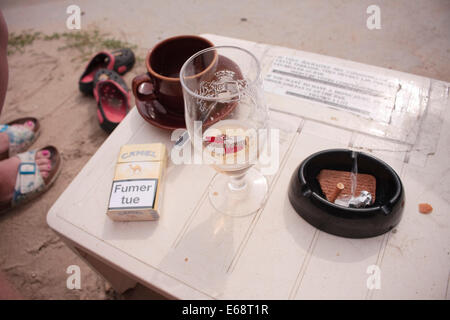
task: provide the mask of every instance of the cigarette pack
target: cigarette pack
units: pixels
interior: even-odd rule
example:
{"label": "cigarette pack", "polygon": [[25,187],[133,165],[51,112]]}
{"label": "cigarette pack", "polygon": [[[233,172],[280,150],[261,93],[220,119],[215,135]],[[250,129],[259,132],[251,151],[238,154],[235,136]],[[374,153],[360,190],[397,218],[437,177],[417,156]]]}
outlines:
{"label": "cigarette pack", "polygon": [[154,143],[152,144],[143,144],[125,145],[121,147],[115,170],[108,207],[107,213],[110,218],[117,221],[130,221],[157,220],[159,217],[159,201],[161,190],[163,175],[166,163],[166,152],[165,145],[160,143]]}

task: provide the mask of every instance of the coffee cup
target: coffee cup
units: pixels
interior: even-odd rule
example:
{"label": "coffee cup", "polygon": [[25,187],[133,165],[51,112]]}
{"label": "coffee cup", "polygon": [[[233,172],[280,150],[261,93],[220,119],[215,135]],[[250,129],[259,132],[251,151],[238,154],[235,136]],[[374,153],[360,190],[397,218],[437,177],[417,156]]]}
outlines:
{"label": "coffee cup", "polygon": [[[132,82],[132,90],[138,106],[139,103],[154,102],[153,104],[164,107],[164,112],[176,117],[184,117],[184,103],[182,89],[179,77],[179,73],[182,66],[186,60],[196,53],[204,49],[215,46],[208,40],[199,36],[189,35],[183,35],[169,38],[158,43],[148,53],[145,61],[147,72],[135,77]],[[217,59],[216,55],[211,58],[210,64],[213,65]]]}

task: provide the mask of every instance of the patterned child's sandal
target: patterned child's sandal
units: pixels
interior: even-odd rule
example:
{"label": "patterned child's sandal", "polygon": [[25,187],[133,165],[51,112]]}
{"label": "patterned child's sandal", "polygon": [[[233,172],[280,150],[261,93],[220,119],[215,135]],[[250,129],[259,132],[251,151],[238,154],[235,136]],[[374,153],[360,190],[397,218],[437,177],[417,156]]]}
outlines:
{"label": "patterned child's sandal", "polygon": [[[48,146],[39,150],[34,150],[18,154],[17,156],[20,160],[13,197],[8,203],[0,204],[0,214],[2,214],[37,197],[49,189],[56,179],[60,172],[61,168],[61,158],[59,153],[55,147],[51,146]],[[43,150],[47,150],[50,152],[51,170],[46,178],[43,178],[35,159],[36,153]]]}
{"label": "patterned child's sandal", "polygon": [[122,75],[130,70],[133,66],[135,62],[135,57],[133,51],[130,49],[125,48],[110,52],[104,51],[97,53],[89,62],[79,80],[79,87],[80,91],[86,94],[93,94],[94,85],[94,79],[96,72],[100,69],[104,69],[113,70]]}
{"label": "patterned child's sandal", "polygon": [[[0,154],[0,160],[6,159],[26,150],[35,142],[39,135],[41,131],[39,121],[35,118],[29,117],[21,118],[0,126],[0,132],[6,132],[9,138],[9,149],[5,152]],[[31,121],[34,123],[34,127],[32,130],[25,125],[26,121]]]}

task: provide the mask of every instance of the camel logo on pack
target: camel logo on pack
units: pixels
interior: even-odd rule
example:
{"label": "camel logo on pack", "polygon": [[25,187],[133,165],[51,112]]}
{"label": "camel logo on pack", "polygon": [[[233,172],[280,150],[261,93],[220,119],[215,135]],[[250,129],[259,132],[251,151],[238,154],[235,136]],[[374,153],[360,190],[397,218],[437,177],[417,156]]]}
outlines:
{"label": "camel logo on pack", "polygon": [[130,164],[129,166],[130,168],[133,172],[133,174],[140,173],[141,173],[142,169],[140,165],[139,164],[135,164],[135,165]]}

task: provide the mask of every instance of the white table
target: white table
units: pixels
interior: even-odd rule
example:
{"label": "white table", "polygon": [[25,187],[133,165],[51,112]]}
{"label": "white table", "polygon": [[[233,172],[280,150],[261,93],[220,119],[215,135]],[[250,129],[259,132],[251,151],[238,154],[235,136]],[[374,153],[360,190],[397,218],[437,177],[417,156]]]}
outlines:
{"label": "white table", "polygon": [[[269,195],[263,207],[254,215],[243,218],[230,218],[215,212],[208,200],[207,188],[216,171],[205,165],[176,165],[169,163],[166,174],[161,219],[156,222],[114,222],[105,215],[117,155],[122,144],[164,142],[169,149],[173,146],[169,132],[151,126],[142,119],[135,108],[98,150],[49,211],[47,222],[70,247],[108,280],[116,290],[123,291],[137,282],[170,298],[189,299],[306,299],[312,298],[365,299],[403,298],[449,299],[450,241],[450,123],[448,99],[448,84],[416,76],[299,51],[213,35],[203,35],[216,44],[233,44],[249,49],[261,60],[264,74],[270,69],[274,57],[281,55],[305,57],[394,77],[425,90],[437,86],[444,89],[432,103],[444,104],[440,125],[432,129],[435,145],[430,152],[416,146],[422,142],[380,138],[364,132],[364,121],[355,122],[353,116],[330,108],[312,108],[315,104],[309,101],[267,92],[266,96],[273,125],[281,129],[280,168],[269,180]],[[304,158],[317,151],[336,147],[353,148],[374,154],[390,164],[400,175],[406,191],[406,206],[402,220],[396,229],[384,235],[367,239],[347,239],[325,233],[311,226],[296,213],[288,201],[287,190],[292,172]],[[369,289],[367,268],[373,264],[380,268],[381,289]],[[429,215],[420,214],[417,207],[419,202],[429,202],[435,210]]]}

